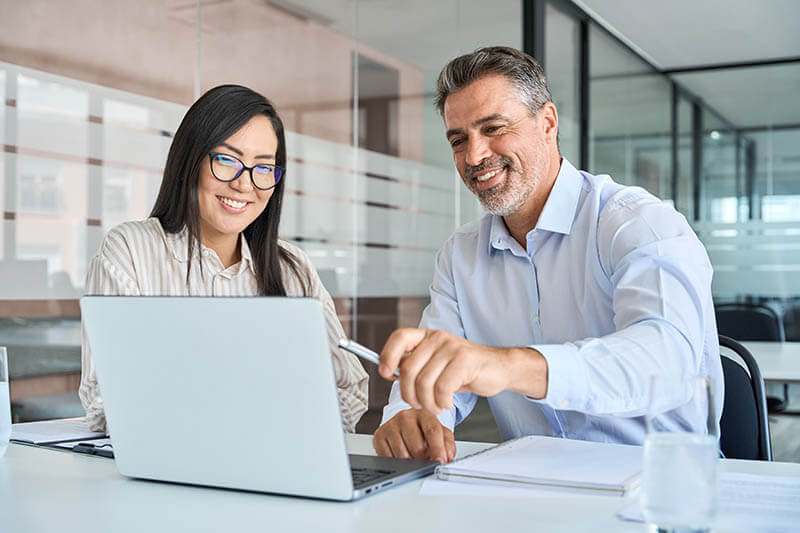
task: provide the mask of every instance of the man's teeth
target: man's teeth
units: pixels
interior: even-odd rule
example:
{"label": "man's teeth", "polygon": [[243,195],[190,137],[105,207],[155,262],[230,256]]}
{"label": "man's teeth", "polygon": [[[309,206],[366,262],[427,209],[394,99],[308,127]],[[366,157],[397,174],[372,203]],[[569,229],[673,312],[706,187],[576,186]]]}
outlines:
{"label": "man's teeth", "polygon": [[245,206],[247,202],[241,202],[237,201],[227,198],[224,197],[220,197],[221,201],[227,205],[232,207],[236,209],[240,209]]}
{"label": "man's teeth", "polygon": [[502,171],[502,169],[498,169],[486,173],[480,176],[477,176],[476,179],[480,182],[484,182],[490,179],[500,172]]}

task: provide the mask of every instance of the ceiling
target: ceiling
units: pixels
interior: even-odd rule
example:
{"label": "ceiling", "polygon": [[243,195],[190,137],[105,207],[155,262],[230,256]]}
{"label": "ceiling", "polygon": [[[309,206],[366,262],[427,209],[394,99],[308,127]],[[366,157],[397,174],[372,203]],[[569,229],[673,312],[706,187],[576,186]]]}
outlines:
{"label": "ceiling", "polygon": [[[572,0],[597,22],[660,70],[670,70],[712,65],[800,58],[800,0]],[[442,0],[435,2],[423,0],[264,0],[351,37],[374,49],[421,69],[425,75],[426,92],[430,92],[438,70],[453,56],[487,44],[519,45],[522,40],[521,24],[522,4],[519,0]],[[786,64],[733,70],[715,70],[686,73],[673,76],[683,87],[705,102],[737,128],[800,124],[800,62]],[[601,69],[611,69],[617,74],[641,72],[643,64],[632,54],[623,51],[612,38],[593,38],[592,58],[592,77],[609,73]]]}
{"label": "ceiling", "polygon": [[[800,17],[800,2],[793,0],[764,0],[757,2],[746,0],[673,0],[666,2],[651,0],[573,0],[577,5],[613,34],[661,70],[672,70],[706,66],[768,61],[787,58],[800,58],[800,34],[797,30]],[[698,71],[674,74],[672,78],[702,100],[736,128],[758,128],[800,123],[800,61],[792,63],[744,68]]]}
{"label": "ceiling", "polygon": [[664,70],[724,63],[735,63],[791,57],[800,57],[800,33],[797,28],[800,17],[800,2],[793,0],[589,0],[573,0],[573,2],[647,58],[660,69]]}
{"label": "ceiling", "polygon": [[517,47],[522,41],[521,0],[435,0],[265,0],[270,4],[328,27],[333,30],[354,38],[359,42],[423,70],[436,75],[445,63],[458,54],[473,51],[476,47],[497,44]]}

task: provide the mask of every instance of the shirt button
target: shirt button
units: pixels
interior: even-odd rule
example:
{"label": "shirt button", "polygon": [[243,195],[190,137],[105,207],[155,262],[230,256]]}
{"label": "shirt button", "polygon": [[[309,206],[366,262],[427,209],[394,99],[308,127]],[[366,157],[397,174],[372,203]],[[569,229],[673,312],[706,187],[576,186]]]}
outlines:
{"label": "shirt button", "polygon": [[569,406],[569,401],[565,399],[564,399],[559,402],[559,408],[564,409],[568,408]]}

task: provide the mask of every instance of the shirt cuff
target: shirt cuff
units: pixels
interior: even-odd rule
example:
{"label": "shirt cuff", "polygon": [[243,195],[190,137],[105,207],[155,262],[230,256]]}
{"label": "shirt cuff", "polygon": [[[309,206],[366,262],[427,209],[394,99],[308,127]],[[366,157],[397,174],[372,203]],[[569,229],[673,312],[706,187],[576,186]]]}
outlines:
{"label": "shirt cuff", "polygon": [[[398,384],[394,383],[391,390],[388,403],[384,408],[381,422],[381,426],[401,411],[413,408],[402,399]],[[456,414],[455,408],[447,410],[443,410],[437,417],[440,423],[452,431],[454,430]]]}
{"label": "shirt cuff", "polygon": [[545,359],[547,363],[547,372],[548,380],[546,396],[540,400],[529,398],[533,401],[546,404],[556,410],[580,410],[588,399],[588,389],[587,389],[583,363],[578,354],[578,347],[571,344],[553,344],[549,345],[533,345],[529,347],[538,351]]}

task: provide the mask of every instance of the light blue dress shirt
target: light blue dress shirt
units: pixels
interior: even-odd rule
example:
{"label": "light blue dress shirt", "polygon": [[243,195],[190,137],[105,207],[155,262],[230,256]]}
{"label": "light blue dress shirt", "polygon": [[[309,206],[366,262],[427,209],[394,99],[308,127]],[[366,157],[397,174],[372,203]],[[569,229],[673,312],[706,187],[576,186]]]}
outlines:
{"label": "light blue dress shirt", "polygon": [[[514,240],[501,217],[488,215],[457,230],[438,253],[429,306],[425,310],[419,327],[440,329],[483,345],[502,347],[529,346],[541,352],[548,364],[547,396],[539,401],[508,390],[487,398],[503,440],[531,434],[630,444],[643,444],[651,375],[708,375],[715,381],[714,404],[722,406],[723,382],[711,290],[712,268],[706,251],[682,215],[641,188],[622,186],[605,175],[596,176],[577,170],[565,159],[535,228],[527,234],[527,250]],[[474,393],[457,393],[454,399],[455,408],[442,413],[438,419],[450,429],[463,420],[478,401]],[[403,403],[396,383],[382,417],[384,422],[410,405]],[[682,411],[676,423],[704,429],[706,420]]]}

